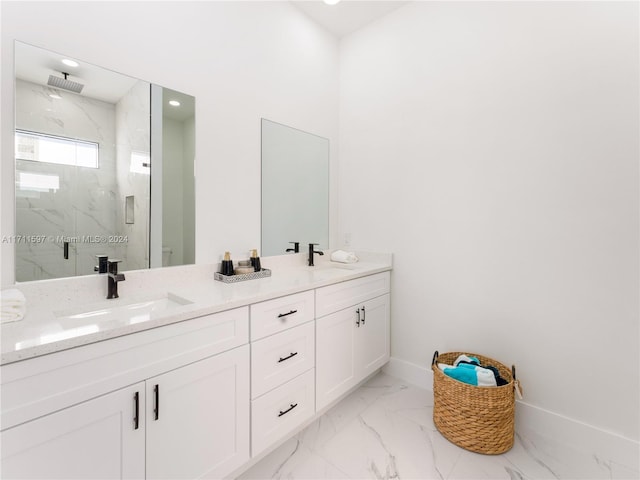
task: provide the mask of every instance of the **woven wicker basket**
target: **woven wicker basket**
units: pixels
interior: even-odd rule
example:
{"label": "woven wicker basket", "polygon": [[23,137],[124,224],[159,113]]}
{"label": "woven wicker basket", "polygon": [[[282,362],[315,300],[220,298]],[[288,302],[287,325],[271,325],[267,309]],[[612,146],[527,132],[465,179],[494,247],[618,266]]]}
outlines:
{"label": "woven wicker basket", "polygon": [[451,365],[462,352],[452,352],[440,354],[436,351],[432,362],[434,399],[433,418],[435,425],[442,435],[454,444],[471,451],[484,454],[500,454],[509,450],[514,444],[514,423],[515,405],[514,390],[520,387],[515,377],[515,366],[510,370],[499,362],[481,355],[470,353],[465,354],[477,357],[481,364],[496,367],[508,384],[497,387],[480,387],[464,383],[447,376],[438,368],[437,363],[443,363]]}

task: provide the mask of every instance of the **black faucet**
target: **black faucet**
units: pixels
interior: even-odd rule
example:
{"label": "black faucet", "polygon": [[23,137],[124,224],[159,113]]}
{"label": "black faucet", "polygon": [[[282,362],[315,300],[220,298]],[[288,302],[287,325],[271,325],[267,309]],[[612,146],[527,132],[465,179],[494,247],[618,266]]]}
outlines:
{"label": "black faucet", "polygon": [[290,248],[286,249],[286,252],[290,252],[299,253],[299,242],[288,242],[294,244],[294,248]]}
{"label": "black faucet", "polygon": [[315,243],[310,243],[309,246],[309,250],[308,265],[310,266],[314,266],[314,254],[324,255],[325,254],[321,251],[315,251],[314,247],[319,244]]}
{"label": "black faucet", "polygon": [[119,298],[118,291],[118,282],[126,280],[124,274],[118,272],[118,263],[122,260],[108,260],[108,275],[107,279],[108,285],[108,294],[106,299]]}
{"label": "black faucet", "polygon": [[108,269],[108,256],[103,254],[98,254],[100,255],[96,255],[96,257],[98,261],[98,265],[94,267],[94,271],[98,272],[100,274],[107,273]]}

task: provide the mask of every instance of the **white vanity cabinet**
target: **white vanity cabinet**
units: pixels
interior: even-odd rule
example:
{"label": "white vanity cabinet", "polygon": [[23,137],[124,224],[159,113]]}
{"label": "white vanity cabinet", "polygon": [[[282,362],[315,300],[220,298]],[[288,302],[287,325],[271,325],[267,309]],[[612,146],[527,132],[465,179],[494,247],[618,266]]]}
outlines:
{"label": "white vanity cabinet", "polygon": [[91,478],[127,479],[144,479],[164,479],[221,478],[248,460],[249,422],[249,376],[248,345],[188,365],[128,387],[15,427],[2,432],[2,478],[86,479]]}
{"label": "white vanity cabinet", "polygon": [[295,433],[390,360],[390,271],[380,273],[349,275],[350,280],[303,284],[303,290],[275,291],[260,300],[247,297],[241,305],[228,310],[178,321],[96,342],[45,352],[28,359],[6,363],[0,369],[1,408],[0,413],[0,478],[79,479],[97,478],[120,479],[218,479],[238,474],[280,442]]}
{"label": "white vanity cabinet", "polygon": [[316,291],[316,409],[320,410],[348,391],[387,362],[390,355],[390,276],[389,271],[321,288]]}
{"label": "white vanity cabinet", "polygon": [[[8,366],[3,377],[3,417],[17,424],[1,431],[2,478],[86,479],[91,478],[155,479],[222,478],[249,460],[250,376],[247,307],[198,318],[77,349],[73,349]],[[114,384],[125,384],[132,379],[139,379],[132,385],[95,396],[94,392],[107,389]],[[22,424],[20,420],[29,416],[33,417]],[[23,374],[13,373],[18,368]]]}

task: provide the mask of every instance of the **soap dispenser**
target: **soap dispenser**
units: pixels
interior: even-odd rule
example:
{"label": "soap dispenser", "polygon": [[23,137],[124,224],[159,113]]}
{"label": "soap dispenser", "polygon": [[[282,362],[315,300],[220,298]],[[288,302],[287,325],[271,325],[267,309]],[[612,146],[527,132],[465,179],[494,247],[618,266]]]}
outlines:
{"label": "soap dispenser", "polygon": [[234,270],[233,263],[230,257],[230,252],[226,251],[224,255],[224,259],[222,260],[221,267],[221,272],[219,272],[223,275],[229,276],[234,275]]}
{"label": "soap dispenser", "polygon": [[262,270],[261,265],[260,258],[259,258],[257,253],[257,249],[253,249],[251,255],[250,260],[251,264],[254,268],[255,273],[256,272],[260,272]]}

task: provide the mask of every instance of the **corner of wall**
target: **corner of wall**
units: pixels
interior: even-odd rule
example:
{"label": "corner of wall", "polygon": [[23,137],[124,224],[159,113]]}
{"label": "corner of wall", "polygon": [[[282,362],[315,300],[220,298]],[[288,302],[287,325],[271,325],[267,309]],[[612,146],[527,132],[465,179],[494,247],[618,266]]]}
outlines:
{"label": "corner of wall", "polygon": [[[516,400],[516,432],[534,432],[539,436],[549,438],[564,444],[573,446],[582,451],[591,452],[595,455],[632,468],[637,468],[639,462],[640,442],[597,427],[538,407],[523,401]],[[418,365],[393,356],[383,368],[383,372],[411,384],[429,391],[433,390],[433,375],[431,369],[427,366]]]}

